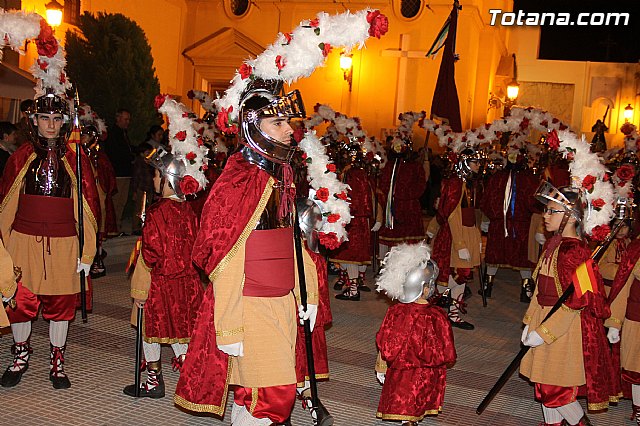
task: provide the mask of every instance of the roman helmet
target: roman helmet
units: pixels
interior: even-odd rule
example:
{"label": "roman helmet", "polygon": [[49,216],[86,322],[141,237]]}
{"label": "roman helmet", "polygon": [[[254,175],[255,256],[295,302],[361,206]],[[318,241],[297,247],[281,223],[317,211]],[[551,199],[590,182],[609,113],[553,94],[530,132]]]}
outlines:
{"label": "roman helmet", "polygon": [[327,219],[324,215],[323,212],[318,203],[313,200],[313,194],[310,194],[310,198],[296,198],[296,207],[300,228],[309,249],[319,254],[319,232],[325,224]]}
{"label": "roman helmet", "polygon": [[[67,100],[58,95],[54,94],[52,90],[48,89],[44,95],[36,98],[32,107],[29,111],[29,119],[28,121],[32,135],[32,140],[39,145],[43,147],[58,146],[64,146],[72,130],[72,124],[70,118],[70,107]],[[54,139],[50,139],[42,136],[38,130],[37,117],[40,114],[62,114],[63,122],[58,136]]]}
{"label": "roman helmet", "polygon": [[581,229],[580,225],[583,215],[582,203],[580,190],[574,187],[568,186],[557,188],[547,181],[543,181],[539,186],[535,194],[536,199],[546,206],[550,202],[555,202],[561,205],[564,209],[564,216],[557,234],[562,233],[566,224],[570,217],[576,218],[576,231],[581,235]]}
{"label": "roman helmet", "polygon": [[454,169],[457,175],[462,179],[466,180],[474,177],[478,175],[478,173],[474,173],[471,169],[471,162],[478,162],[481,166],[485,159],[485,156],[483,152],[472,147],[467,147],[458,154],[457,162],[454,166]]}
{"label": "roman helmet", "polygon": [[[294,145],[281,143],[265,133],[260,128],[261,119],[275,117],[300,118],[305,117],[305,111],[300,92],[295,90],[285,95],[281,95],[283,84],[282,80],[265,80],[257,78],[248,85],[241,97],[239,114],[240,124],[240,140],[255,153],[272,163],[281,164],[288,163],[296,149]],[[255,156],[249,155],[248,162],[260,163]]]}
{"label": "roman helmet", "polygon": [[171,153],[162,148],[156,148],[145,158],[149,164],[160,172],[162,179],[160,187],[162,188],[165,181],[179,198],[183,200],[185,199],[185,195],[181,189],[180,184],[185,175],[186,169],[185,162],[177,158]]}

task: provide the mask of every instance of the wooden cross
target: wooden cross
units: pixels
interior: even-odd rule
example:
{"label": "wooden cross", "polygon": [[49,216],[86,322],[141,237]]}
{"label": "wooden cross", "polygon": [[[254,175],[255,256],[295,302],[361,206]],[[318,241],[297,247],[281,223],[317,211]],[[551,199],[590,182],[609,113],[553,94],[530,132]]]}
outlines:
{"label": "wooden cross", "polygon": [[406,111],[405,98],[406,87],[405,83],[407,75],[407,71],[409,63],[408,59],[426,59],[427,51],[413,51],[409,50],[410,40],[410,34],[401,34],[401,38],[400,49],[386,49],[381,52],[381,56],[386,57],[394,57],[399,58],[398,73],[396,93],[395,113],[396,121],[399,114]]}

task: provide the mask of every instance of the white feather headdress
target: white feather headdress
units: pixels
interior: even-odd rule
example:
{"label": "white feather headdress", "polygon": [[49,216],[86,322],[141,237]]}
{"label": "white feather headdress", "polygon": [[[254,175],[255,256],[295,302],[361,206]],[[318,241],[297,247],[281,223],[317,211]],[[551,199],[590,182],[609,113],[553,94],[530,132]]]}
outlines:
{"label": "white feather headdress", "polygon": [[383,291],[393,300],[402,297],[404,293],[403,287],[409,273],[413,270],[419,267],[424,268],[430,259],[431,248],[423,241],[416,244],[402,244],[392,247],[385,257],[382,264],[383,267],[379,276],[376,281],[378,292]]}

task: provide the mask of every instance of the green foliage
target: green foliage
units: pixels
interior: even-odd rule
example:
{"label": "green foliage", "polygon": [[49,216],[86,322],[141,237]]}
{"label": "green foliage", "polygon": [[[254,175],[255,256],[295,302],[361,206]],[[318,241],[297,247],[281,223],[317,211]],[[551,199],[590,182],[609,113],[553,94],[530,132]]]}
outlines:
{"label": "green foliage", "polygon": [[100,117],[106,120],[110,127],[114,126],[115,114],[120,107],[131,111],[131,123],[129,129],[129,136],[132,143],[137,144],[143,142],[147,131],[152,124],[159,124],[156,110],[154,106],[154,97],[160,93],[159,81],[156,76],[150,46],[143,31],[135,22],[121,14],[98,13],[96,16],[86,12],[80,17],[79,26],[81,33],[67,32],[65,48],[67,52],[67,72],[71,80],[77,87],[81,101],[90,105]]}

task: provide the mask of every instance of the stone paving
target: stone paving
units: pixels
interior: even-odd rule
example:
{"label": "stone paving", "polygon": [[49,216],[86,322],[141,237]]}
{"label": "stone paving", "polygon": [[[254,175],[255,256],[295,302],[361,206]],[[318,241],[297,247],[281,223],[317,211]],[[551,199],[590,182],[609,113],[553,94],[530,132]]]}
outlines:
{"label": "stone paving", "polygon": [[[129,288],[123,269],[135,240],[131,237],[120,237],[106,242],[108,275],[95,281],[94,308],[86,325],[78,319],[70,327],[66,369],[72,382],[72,388],[67,390],[53,390],[48,379],[49,349],[47,323],[39,319],[34,325],[32,343],[34,350],[29,369],[18,386],[10,389],[0,388],[1,425],[230,425],[230,412],[222,419],[183,412],[174,406],[171,398],[178,376],[170,367],[171,348],[163,348],[163,362],[168,396],[160,400],[136,400],[122,394],[122,387],[133,382],[135,331],[129,326],[130,310]],[[542,419],[541,409],[533,400],[533,389],[528,383],[514,375],[482,416],[475,415],[475,408],[519,349],[520,322],[526,306],[518,301],[518,274],[502,269],[498,274],[492,297],[487,308],[482,308],[480,296],[474,294],[469,300],[467,319],[476,325],[475,331],[455,330],[458,363],[449,371],[443,413],[438,417],[425,419],[420,425],[495,425],[514,426],[537,425]],[[331,379],[319,385],[319,393],[324,403],[334,417],[336,426],[395,424],[376,420],[375,415],[381,388],[376,381],[373,368],[376,354],[374,338],[388,305],[385,298],[375,293],[364,293],[360,302],[331,300],[334,322],[327,331]],[[625,400],[605,413],[589,415],[594,425],[631,426],[629,418],[631,403]],[[10,360],[11,335],[8,328],[0,340],[0,365],[3,370]],[[297,404],[291,419],[294,425],[311,425],[310,417]]]}

